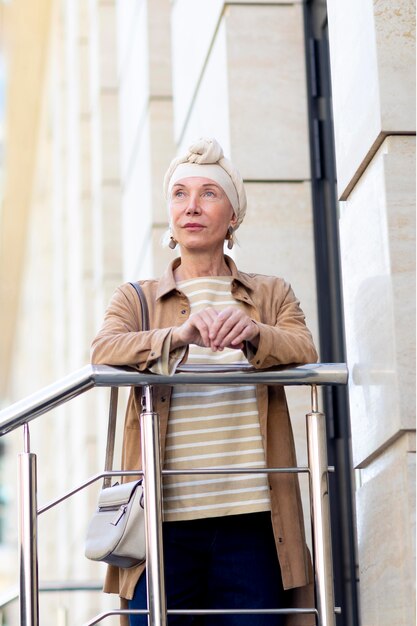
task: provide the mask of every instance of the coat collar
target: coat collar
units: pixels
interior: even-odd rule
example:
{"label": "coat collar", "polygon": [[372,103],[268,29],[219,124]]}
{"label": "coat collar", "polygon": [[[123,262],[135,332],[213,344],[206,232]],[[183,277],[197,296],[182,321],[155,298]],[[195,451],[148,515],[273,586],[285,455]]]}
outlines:
{"label": "coat collar", "polygon": [[[168,293],[177,289],[174,274],[174,270],[180,265],[181,261],[180,256],[171,262],[162,276],[159,281],[156,296],[157,300],[163,297]],[[233,280],[241,284],[249,290],[253,289],[251,282],[247,274],[240,272],[237,268],[233,260],[229,256],[225,255],[225,260],[231,272]]]}

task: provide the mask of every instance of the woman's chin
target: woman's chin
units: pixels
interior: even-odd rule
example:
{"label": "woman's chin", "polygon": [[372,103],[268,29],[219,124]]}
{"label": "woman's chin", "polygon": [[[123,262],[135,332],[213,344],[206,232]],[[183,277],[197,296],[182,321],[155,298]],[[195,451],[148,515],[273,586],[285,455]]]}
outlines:
{"label": "woman's chin", "polygon": [[180,249],[185,250],[188,252],[202,253],[203,252],[210,254],[214,256],[220,253],[223,254],[223,242],[211,244],[211,243],[204,240],[204,238],[200,238],[196,239],[191,239],[184,241],[179,242]]}

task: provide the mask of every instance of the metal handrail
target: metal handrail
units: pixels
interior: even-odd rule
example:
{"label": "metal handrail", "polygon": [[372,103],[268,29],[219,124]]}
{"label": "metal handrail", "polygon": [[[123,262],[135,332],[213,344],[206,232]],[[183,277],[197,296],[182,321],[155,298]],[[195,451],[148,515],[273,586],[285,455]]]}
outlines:
{"label": "metal handrail", "polygon": [[[145,482],[147,565],[149,603],[147,613],[153,626],[165,625],[167,613],[164,598],[161,495],[161,475],[174,472],[161,469],[159,435],[159,415],[153,411],[151,385],[202,384],[228,384],[309,385],[312,390],[311,412],[307,414],[307,431],[309,464],[307,468],[253,468],[249,470],[240,468],[239,473],[258,471],[267,472],[309,472],[315,561],[317,608],[273,610],[288,613],[313,613],[319,616],[320,626],[334,626],[333,572],[332,568],[327,478],[328,473],[324,414],[318,411],[317,385],[345,385],[349,374],[345,364],[310,364],[302,366],[279,367],[259,371],[249,366],[238,369],[229,366],[184,366],[180,372],[168,377],[124,368],[89,365],[1,411],[0,416],[0,437],[20,427],[24,427],[24,453],[19,455],[20,496],[19,519],[20,553],[20,601],[22,626],[39,626],[38,595],[39,591],[37,557],[37,516],[103,476],[135,474],[131,471],[108,471],[94,476],[78,487],[38,510],[37,501],[36,455],[30,452],[29,422],[43,414],[94,387],[107,387],[142,386],[145,390],[145,408],[141,415],[142,447],[144,452],[143,471],[147,478]],[[173,473],[227,473],[231,468],[200,468]],[[96,616],[87,626],[95,624],[107,615],[121,615],[120,609]],[[111,403],[109,420],[115,418],[117,403]],[[238,612],[253,612],[243,609]],[[136,614],[144,611],[131,611]]]}
{"label": "metal handrail", "polygon": [[94,387],[121,387],[125,386],[195,384],[221,384],[225,382],[229,384],[279,384],[287,386],[298,385],[346,385],[348,377],[348,371],[345,364],[324,364],[320,363],[291,367],[279,367],[261,371],[250,368],[242,368],[240,372],[226,367],[206,366],[203,371],[198,365],[198,373],[189,366],[183,366],[180,372],[169,376],[159,375],[116,367],[88,365],[0,411],[0,437],[12,431]]}

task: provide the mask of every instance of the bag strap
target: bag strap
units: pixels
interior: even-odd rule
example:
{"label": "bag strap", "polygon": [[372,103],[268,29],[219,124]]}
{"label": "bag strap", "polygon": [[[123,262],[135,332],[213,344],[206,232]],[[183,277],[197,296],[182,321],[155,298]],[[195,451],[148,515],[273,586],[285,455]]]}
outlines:
{"label": "bag strap", "polygon": [[[111,471],[113,467],[113,463],[115,438],[117,411],[118,388],[112,388],[111,393],[108,428],[105,461],[105,471]],[[141,307],[141,331],[150,330],[149,315],[149,310],[145,294],[139,282],[132,282],[128,283],[135,289],[139,299]],[[105,477],[103,481],[103,488],[110,487],[111,485],[111,477]]]}
{"label": "bag strap", "polygon": [[140,301],[141,307],[141,330],[150,330],[149,315],[149,311],[147,302],[146,297],[142,288],[139,282],[132,282],[128,284],[130,284],[136,291]]}

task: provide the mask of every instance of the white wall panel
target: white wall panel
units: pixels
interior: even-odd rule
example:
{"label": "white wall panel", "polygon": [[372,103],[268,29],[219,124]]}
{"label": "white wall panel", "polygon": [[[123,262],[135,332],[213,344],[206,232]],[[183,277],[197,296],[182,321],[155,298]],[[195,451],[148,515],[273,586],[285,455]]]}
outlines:
{"label": "white wall panel", "polygon": [[346,199],[350,190],[372,158],[373,153],[383,139],[384,134],[400,132],[412,133],[415,129],[415,2],[411,0],[352,0],[342,3],[337,0],[328,0],[328,7],[334,117],[339,195],[342,199]]}
{"label": "white wall panel", "polygon": [[[151,235],[151,193],[149,183],[150,179],[149,144],[149,122],[147,118],[139,141],[136,147],[130,172],[124,186],[122,199],[123,213],[123,275],[125,279],[144,277],[151,275],[151,260],[144,261],[149,253],[149,242]],[[142,268],[149,270],[147,275],[142,272]],[[140,268],[140,276],[137,274]]]}
{"label": "white wall panel", "polygon": [[120,101],[120,133],[122,180],[126,178],[128,169],[133,158],[133,153],[136,149],[135,144],[142,129],[147,109],[149,94],[148,49],[147,16],[146,2],[141,2],[139,11],[135,16],[135,28],[130,31],[122,32],[119,28],[119,42],[122,37],[121,45],[125,45],[123,38],[130,34],[129,44],[126,48],[126,53],[122,56],[123,64],[119,69],[119,75],[120,89],[119,93]]}
{"label": "white wall panel", "polygon": [[404,434],[397,442],[381,454],[362,475],[365,481],[357,493],[357,519],[359,562],[359,573],[361,584],[362,626],[409,626],[416,622],[415,609],[415,564],[416,549],[415,540],[415,475],[416,469],[415,434]]}
{"label": "white wall panel", "polygon": [[214,136],[222,146],[226,157],[230,157],[230,125],[227,57],[226,40],[226,23],[222,20],[216,35],[194,103],[178,149],[179,154],[183,154],[191,143],[202,136]]}
{"label": "white wall panel", "polygon": [[354,465],[359,466],[404,429],[413,429],[415,401],[413,380],[415,341],[415,317],[414,239],[415,217],[414,206],[415,198],[413,178],[415,169],[413,156],[414,138],[390,137],[383,145],[342,208],[340,224],[347,351],[350,372],[350,393]]}
{"label": "white wall panel", "polygon": [[178,143],[191,107],[193,98],[197,88],[210,47],[214,38],[216,29],[223,6],[223,0],[177,0],[173,6],[172,11],[172,57],[174,112],[174,136]]}

